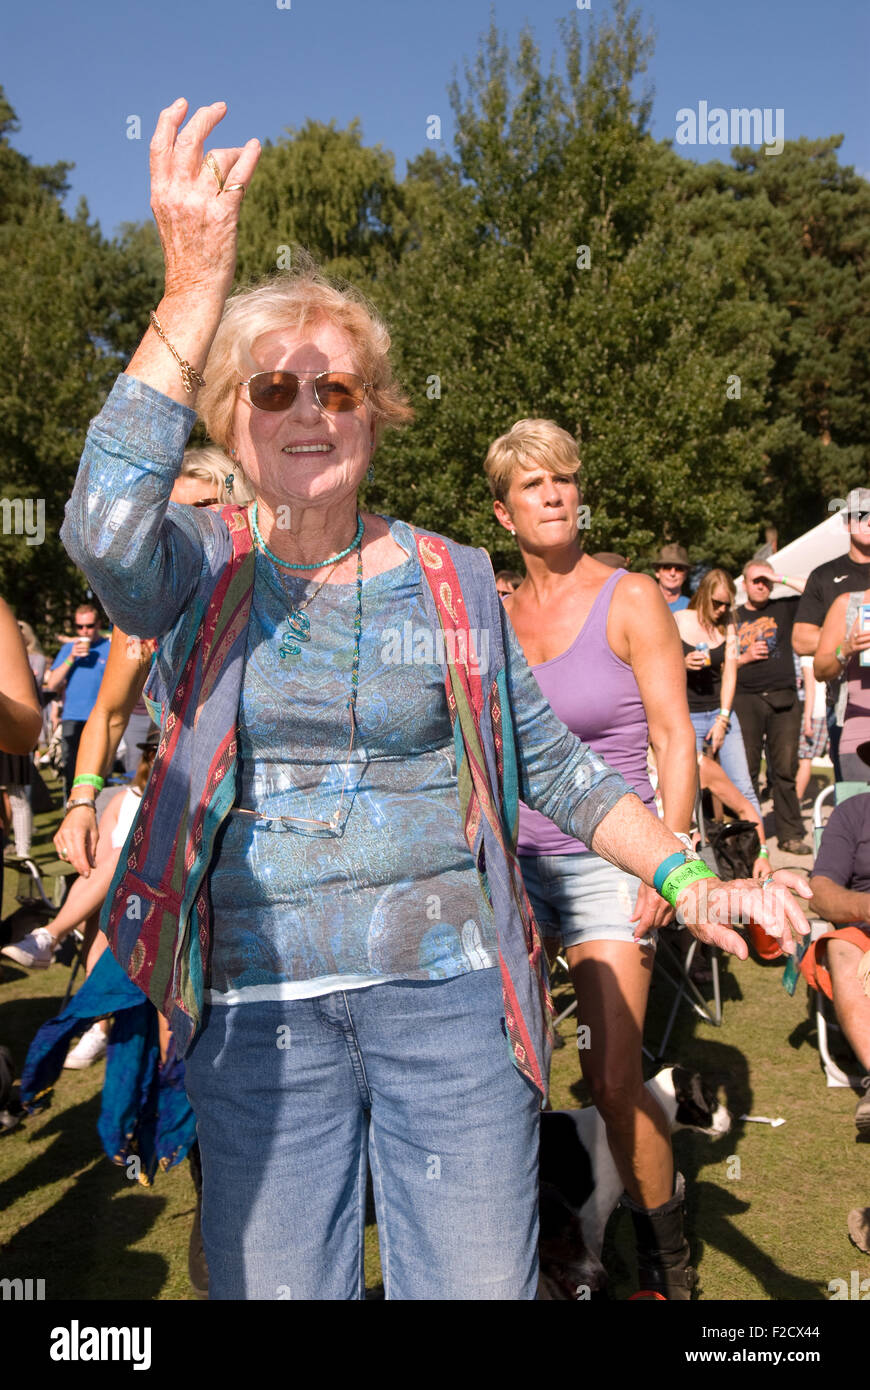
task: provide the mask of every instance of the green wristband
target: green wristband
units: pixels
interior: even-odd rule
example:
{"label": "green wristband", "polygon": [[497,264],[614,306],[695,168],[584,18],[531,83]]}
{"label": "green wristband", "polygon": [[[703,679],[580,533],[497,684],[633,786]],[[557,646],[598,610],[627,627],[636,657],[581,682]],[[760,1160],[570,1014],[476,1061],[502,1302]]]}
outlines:
{"label": "green wristband", "polygon": [[102,777],[92,774],[82,774],[76,776],[72,784],[73,788],[80,785],[88,785],[94,787],[98,793],[104,788],[105,782]]}
{"label": "green wristband", "polygon": [[686,862],[672,870],[665,879],[659,894],[666,899],[672,907],[676,907],[676,900],[680,892],[692,882],[702,879],[718,879],[718,875],[713,872],[701,859]]}
{"label": "green wristband", "polygon": [[769,852],[766,846],[761,846],[759,850],[759,857],[764,857],[769,859]]}

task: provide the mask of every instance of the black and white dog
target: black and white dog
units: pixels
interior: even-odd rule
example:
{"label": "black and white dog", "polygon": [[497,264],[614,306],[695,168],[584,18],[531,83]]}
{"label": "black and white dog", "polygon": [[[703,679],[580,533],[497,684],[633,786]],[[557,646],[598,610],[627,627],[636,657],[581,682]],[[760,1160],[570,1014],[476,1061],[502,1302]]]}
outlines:
{"label": "black and white dog", "polygon": [[[578,1288],[591,1292],[602,1291],[608,1281],[600,1258],[606,1224],[624,1189],[607,1142],[604,1121],[595,1106],[581,1109],[542,1112],[540,1131],[540,1250],[541,1272],[539,1299],[576,1299]],[[679,1066],[665,1068],[644,1084],[666,1113],[671,1129],[692,1128],[715,1138],[730,1132],[730,1113],[717,1102],[715,1092],[699,1075]]]}

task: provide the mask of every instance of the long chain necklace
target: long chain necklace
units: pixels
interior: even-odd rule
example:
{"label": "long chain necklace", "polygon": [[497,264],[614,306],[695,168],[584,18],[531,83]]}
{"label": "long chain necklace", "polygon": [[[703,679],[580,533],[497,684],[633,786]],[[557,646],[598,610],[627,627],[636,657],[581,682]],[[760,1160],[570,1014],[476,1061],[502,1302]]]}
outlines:
{"label": "long chain necklace", "polygon": [[[340,557],[336,557],[324,579],[313,593],[301,604],[291,606],[288,616],[288,627],[282,639],[279,655],[282,660],[299,655],[302,649],[299,643],[310,641],[310,621],[306,609],[325,585]],[[354,719],[358,691],[362,621],[362,592],[363,570],[361,536],[356,543],[357,554],[356,611],[354,623],[354,652],[351,677],[351,690],[348,706]]]}

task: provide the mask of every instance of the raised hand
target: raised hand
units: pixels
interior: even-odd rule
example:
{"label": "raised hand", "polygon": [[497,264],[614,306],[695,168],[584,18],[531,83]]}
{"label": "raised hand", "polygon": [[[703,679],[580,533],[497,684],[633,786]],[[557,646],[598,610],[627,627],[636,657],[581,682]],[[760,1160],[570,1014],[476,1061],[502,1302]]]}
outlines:
{"label": "raised hand", "polygon": [[235,266],[238,223],[241,204],[259,158],[260,143],[254,138],[243,147],[213,148],[206,157],[205,143],[228,109],[223,101],[199,108],[182,129],[188,103],[182,97],[160,113],[150,148],[151,204],[163,248],[166,271],[165,298],[199,291],[223,301],[231,290]]}
{"label": "raised hand", "polygon": [[157,308],[158,320],[147,330],[125,373],[183,404],[195,405],[194,382],[201,382],[203,371],[233,280],[241,203],[259,158],[260,143],[254,138],[241,147],[205,149],[206,141],[227,110],[223,101],[198,109],[182,129],[188,102],[182,98],[160,113],[150,148],[152,206],[162,245],[165,264],[165,292]]}

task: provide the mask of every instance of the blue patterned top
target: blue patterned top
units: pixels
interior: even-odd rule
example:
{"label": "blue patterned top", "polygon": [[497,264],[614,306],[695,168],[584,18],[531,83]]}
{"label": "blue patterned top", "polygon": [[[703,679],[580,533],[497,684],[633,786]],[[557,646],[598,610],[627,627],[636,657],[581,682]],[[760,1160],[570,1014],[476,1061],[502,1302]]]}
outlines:
{"label": "blue patterned top", "polygon": [[[258,553],[239,717],[239,805],[271,817],[299,817],[297,831],[231,814],[211,867],[210,881],[213,916],[211,1001],[225,1003],[320,993],[390,979],[441,979],[497,964],[497,940],[493,912],[483,897],[458,812],[455,753],[441,670],[423,602],[421,574],[411,531],[401,522],[391,523],[392,536],[410,555],[404,564],[364,581],[357,730],[352,758],[348,759],[350,720],[348,710],[357,584],[327,584],[308,607],[312,638],[295,658],[278,656],[290,601],[302,602],[317,586],[297,576],[280,577],[275,565]],[[329,820],[340,806],[339,835],[326,838],[314,835],[301,818]]]}

